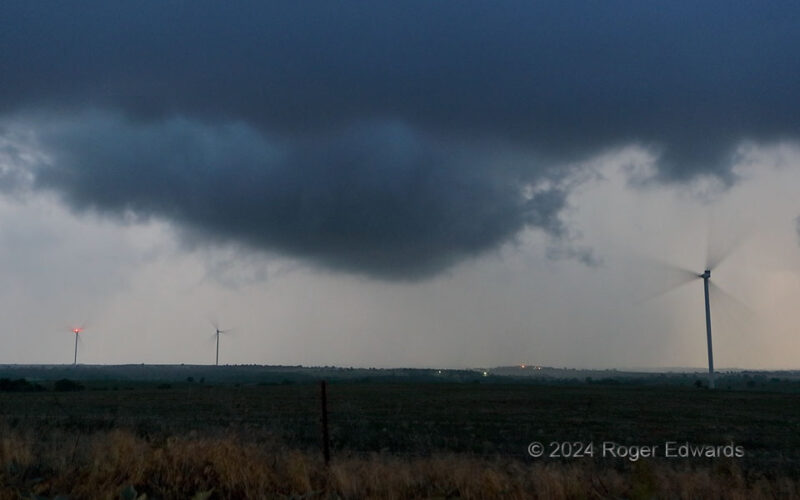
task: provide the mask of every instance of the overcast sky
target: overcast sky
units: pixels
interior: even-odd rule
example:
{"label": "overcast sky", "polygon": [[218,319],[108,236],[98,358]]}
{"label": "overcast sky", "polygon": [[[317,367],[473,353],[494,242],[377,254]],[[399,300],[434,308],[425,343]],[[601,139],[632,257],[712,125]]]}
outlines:
{"label": "overcast sky", "polygon": [[235,330],[222,338],[220,362],[351,366],[482,367],[522,363],[576,367],[703,367],[706,360],[702,280],[683,283],[680,267],[701,273],[708,261],[728,256],[713,272],[712,313],[716,365],[723,368],[800,368],[800,62],[800,4],[793,2],[455,2],[31,2],[0,2],[0,312],[4,320],[0,363],[71,363],[73,326],[85,325],[78,359],[86,363],[209,363],[214,358],[213,323]]}

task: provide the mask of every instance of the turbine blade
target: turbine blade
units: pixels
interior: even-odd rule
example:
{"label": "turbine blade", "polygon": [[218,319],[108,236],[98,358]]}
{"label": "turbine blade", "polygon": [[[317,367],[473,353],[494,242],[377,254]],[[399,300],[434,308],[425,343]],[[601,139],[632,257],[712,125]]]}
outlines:
{"label": "turbine blade", "polygon": [[711,270],[713,266],[712,265],[712,261],[716,259],[711,256],[713,252],[712,247],[713,246],[712,241],[714,241],[712,229],[713,225],[709,217],[706,221],[706,240],[705,257],[704,261],[705,269]]}
{"label": "turbine blade", "polygon": [[208,320],[209,324],[216,330],[219,330],[218,324],[215,320],[209,319]]}
{"label": "turbine blade", "polygon": [[758,314],[749,306],[717,285],[713,281],[709,281],[709,292],[713,295],[713,299],[719,299],[718,301],[725,303],[729,306],[734,306],[730,309],[737,312],[737,316],[747,315],[751,318],[757,318]]}
{"label": "turbine blade", "polygon": [[761,348],[756,334],[760,331],[764,319],[744,303],[718,286],[710,282],[709,285],[711,297],[712,323],[716,325],[715,332],[720,345],[725,345],[721,343],[736,344],[746,352],[757,352]]}
{"label": "turbine blade", "polygon": [[736,251],[740,243],[741,242],[737,242],[730,247],[722,250],[712,251],[707,254],[706,265],[706,269],[710,270],[714,270],[718,269],[721,264],[726,261],[728,257]]}
{"label": "turbine blade", "polygon": [[700,273],[693,271],[689,269],[678,266],[665,262],[657,262],[664,270],[670,273],[676,278],[673,279],[682,279],[689,280],[701,277],[700,276]]}
{"label": "turbine blade", "polygon": [[651,301],[664,295],[692,281],[699,279],[700,275],[696,272],[658,260],[651,260],[649,263],[650,268],[648,274],[652,274],[648,281],[657,283],[651,289],[658,290],[650,293],[645,293],[643,298],[637,301],[639,304]]}
{"label": "turbine blade", "polygon": [[716,269],[734,253],[738,250],[747,238],[748,233],[740,230],[733,235],[723,239],[720,235],[715,235],[712,230],[712,226],[709,222],[706,252],[706,269],[712,270]]}
{"label": "turbine blade", "polygon": [[[712,320],[715,326],[715,336],[718,341],[717,345],[737,345],[742,352],[759,352],[762,348],[760,341],[757,334],[762,331],[765,319],[762,315],[754,311],[751,307],[712,282],[708,282],[711,296]],[[732,359],[731,362],[739,362]]]}
{"label": "turbine blade", "polygon": [[680,283],[671,286],[665,289],[650,295],[646,296],[636,303],[640,304],[652,301],[657,299],[682,286],[690,282],[687,280]]}

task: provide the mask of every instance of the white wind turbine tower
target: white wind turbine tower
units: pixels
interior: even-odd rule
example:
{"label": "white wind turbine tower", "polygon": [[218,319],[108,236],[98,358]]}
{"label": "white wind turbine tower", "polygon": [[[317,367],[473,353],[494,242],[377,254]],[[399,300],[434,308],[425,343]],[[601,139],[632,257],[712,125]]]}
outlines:
{"label": "white wind turbine tower", "polygon": [[708,267],[703,273],[697,276],[703,279],[705,303],[705,313],[707,341],[708,370],[709,372],[709,389],[715,389],[714,371],[712,338],[711,327],[710,299],[709,298],[709,284],[711,276],[711,271]]}

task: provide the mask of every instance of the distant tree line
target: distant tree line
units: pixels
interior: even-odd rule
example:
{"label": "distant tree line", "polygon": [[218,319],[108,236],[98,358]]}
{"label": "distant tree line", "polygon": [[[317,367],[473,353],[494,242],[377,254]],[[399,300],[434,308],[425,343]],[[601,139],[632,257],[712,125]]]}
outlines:
{"label": "distant tree line", "polygon": [[[38,392],[47,390],[44,386],[38,383],[30,382],[23,378],[16,379],[0,378],[0,392]],[[61,379],[54,382],[52,387],[54,391],[62,392],[83,390],[84,386],[77,382],[67,379]]]}
{"label": "distant tree line", "polygon": [[0,378],[0,392],[36,392],[46,390],[43,386],[37,383],[32,383],[23,378],[17,379]]}

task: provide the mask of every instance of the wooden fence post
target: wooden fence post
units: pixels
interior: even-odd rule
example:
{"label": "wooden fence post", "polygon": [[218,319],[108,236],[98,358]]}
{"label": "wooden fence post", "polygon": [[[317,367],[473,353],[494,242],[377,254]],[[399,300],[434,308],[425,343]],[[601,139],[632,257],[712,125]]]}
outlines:
{"label": "wooden fence post", "polygon": [[322,444],[322,448],[325,464],[328,465],[330,461],[330,451],[329,436],[328,419],[327,398],[326,383],[323,379],[320,385],[321,407]]}

